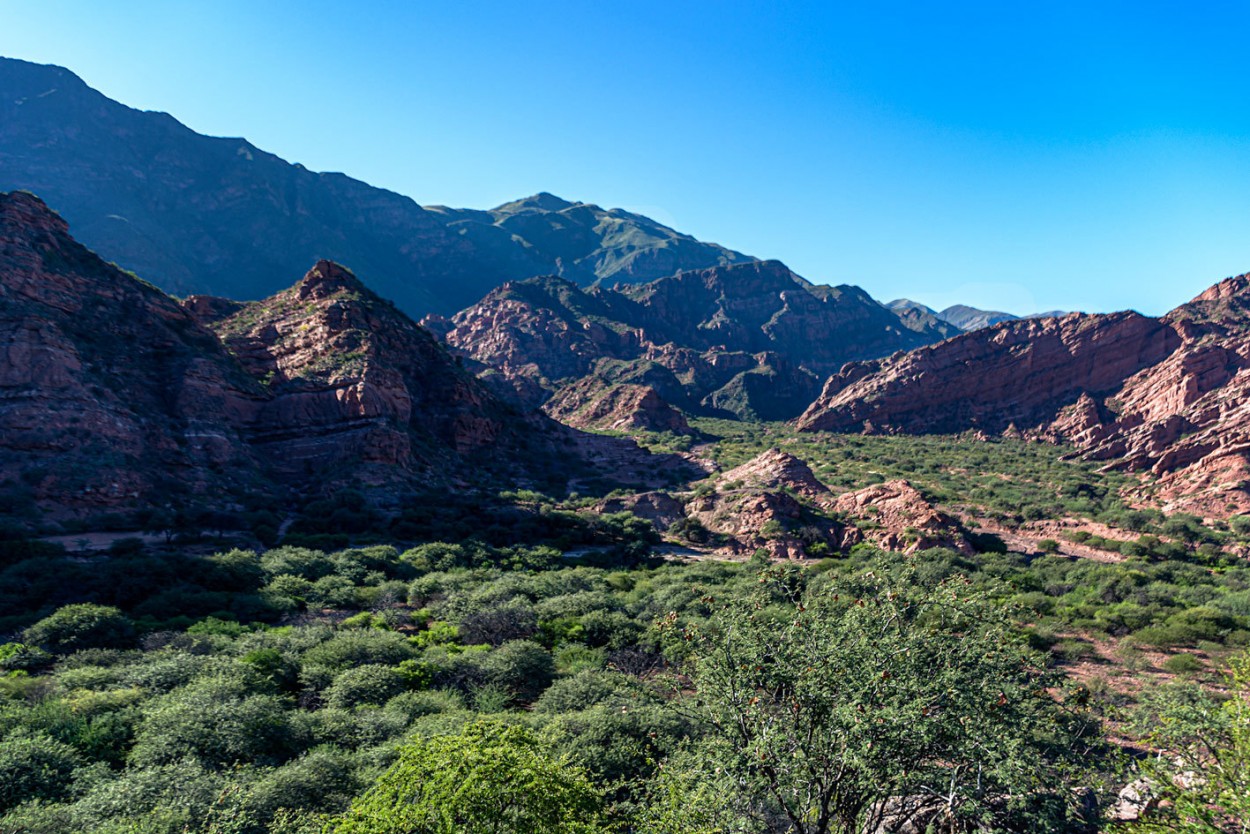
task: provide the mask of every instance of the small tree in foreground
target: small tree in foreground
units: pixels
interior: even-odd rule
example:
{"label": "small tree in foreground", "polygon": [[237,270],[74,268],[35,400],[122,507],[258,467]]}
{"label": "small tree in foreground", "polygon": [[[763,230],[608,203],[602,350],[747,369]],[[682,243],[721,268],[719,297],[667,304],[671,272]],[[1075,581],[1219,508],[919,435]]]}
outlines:
{"label": "small tree in foreground", "polygon": [[532,733],[521,727],[483,721],[469,725],[460,733],[416,742],[402,750],[398,761],[355,803],[345,817],[331,827],[336,834],[592,834],[601,831],[602,798],[581,770],[546,753]]}
{"label": "small tree in foreground", "polygon": [[[762,831],[801,834],[895,830],[911,822],[941,830],[1016,831],[1075,830],[1094,821],[1083,817],[1078,786],[1088,783],[1083,764],[1102,737],[1084,709],[1055,694],[1058,681],[1027,648],[1001,608],[957,582],[928,591],[903,582],[896,591],[870,578],[859,587],[800,592],[787,568],[774,568],[761,575],[760,592],[752,599],[723,604],[706,625],[670,630],[687,653],[690,693],[682,699],[708,729],[707,743],[696,753],[668,763],[653,794],[659,801],[641,831]],[[713,805],[732,799],[740,806],[728,823]]]}
{"label": "small tree in foreground", "polygon": [[1192,683],[1173,684],[1156,691],[1147,700],[1143,720],[1152,731],[1148,739],[1162,752],[1142,767],[1158,806],[1131,829],[1142,834],[1162,832],[1247,834],[1250,830],[1250,652],[1232,662],[1228,699],[1222,702]]}

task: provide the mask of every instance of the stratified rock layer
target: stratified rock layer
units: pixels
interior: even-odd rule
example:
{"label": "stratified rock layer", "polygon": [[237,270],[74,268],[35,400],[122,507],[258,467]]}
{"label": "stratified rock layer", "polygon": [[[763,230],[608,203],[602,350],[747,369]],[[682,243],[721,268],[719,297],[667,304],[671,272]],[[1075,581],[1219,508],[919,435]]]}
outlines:
{"label": "stratified rock layer", "polygon": [[1020,320],[977,331],[888,360],[850,365],[828,380],[820,397],[798,420],[800,430],[938,432],[955,432],[978,428],[996,434],[1013,425],[1022,428],[1048,423],[1083,394],[1107,395],[1119,389],[1128,376],[1165,359],[1180,345],[1180,337],[1164,323],[1131,312],[1104,316],[1073,315],[1058,319]]}
{"label": "stratified rock layer", "polygon": [[0,194],[0,480],[9,485],[9,499],[86,512],[108,510],[158,493],[170,500],[189,494],[246,488],[259,477],[259,463],[244,438],[246,424],[266,395],[261,387],[243,372],[213,334],[168,296],[107,264],[72,239],[65,222],[31,194]]}
{"label": "stratified rock layer", "polygon": [[611,384],[594,377],[589,377],[564,388],[545,404],[544,411],[550,416],[566,425],[579,428],[618,430],[628,431],[638,429],[653,432],[666,432],[682,435],[692,434],[691,429],[684,415],[665,401],[654,388],[645,385]]}
{"label": "stratified rock layer", "polygon": [[1074,445],[1084,456],[1117,467],[1154,473],[1158,481],[1137,496],[1142,500],[1219,517],[1250,510],[1250,275],[1225,280],[1158,320],[1131,313],[1012,321],[883,361],[851,364],[828,379],[821,396],[796,422],[801,430],[896,432],[956,432],[970,429],[1012,433]]}
{"label": "stratified rock layer", "polygon": [[196,296],[181,303],[102,260],[72,239],[64,221],[29,193],[0,194],[0,492],[9,506],[64,516],[161,504],[229,505],[246,493],[272,496],[350,484],[408,490],[465,483],[533,483],[532,478],[617,476],[634,483],[669,479],[685,462],[652,457],[631,441],[582,435],[536,413],[525,414],[495,395],[424,330],[334,262],[319,261],[297,285],[262,302],[242,303]]}

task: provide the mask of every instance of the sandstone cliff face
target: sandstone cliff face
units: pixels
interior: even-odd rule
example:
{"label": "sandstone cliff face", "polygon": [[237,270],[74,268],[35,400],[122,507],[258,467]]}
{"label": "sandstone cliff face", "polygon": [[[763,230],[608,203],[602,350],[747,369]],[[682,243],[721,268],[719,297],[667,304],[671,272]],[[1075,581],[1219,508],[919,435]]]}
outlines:
{"label": "sandstone cliff face", "polygon": [[1182,345],[1166,360],[1129,378],[1114,398],[1115,418],[1095,437],[1080,446],[1089,457],[1134,470],[1149,470],[1159,478],[1157,494],[1169,507],[1194,510],[1218,517],[1250,511],[1250,275],[1228,278],[1167,315],[1164,319],[1182,335]]}
{"label": "sandstone cliff face", "polygon": [[1009,322],[881,362],[850,364],[828,380],[821,396],[796,422],[801,430],[905,432],[1012,431],[1028,437],[1072,444],[1080,454],[1116,467],[1153,473],[1158,482],[1138,497],[1173,510],[1184,509],[1217,516],[1250,511],[1250,293],[1250,275],[1226,279],[1159,320],[1128,313]]}
{"label": "sandstone cliff face", "polygon": [[493,393],[421,328],[335,263],[319,262],[296,286],[262,302],[241,303],[200,296],[181,303],[103,261],[73,240],[64,221],[31,194],[0,194],[0,497],[31,519],[40,511],[55,518],[164,504],[230,507],[244,495],[271,496],[351,484],[398,490],[484,482],[535,483],[536,472],[553,482],[569,476],[647,483],[653,479],[667,483],[686,463],[648,454],[631,441],[580,434],[536,413],[523,413]]}
{"label": "sandstone cliff face", "polygon": [[258,461],[243,440],[241,427],[265,394],[221,348],[215,336],[166,295],[107,264],[73,240],[64,221],[32,195],[0,193],[0,477],[38,505],[64,515],[110,510],[161,495],[168,499],[215,490],[227,491],[247,489],[259,476]]}
{"label": "sandstone cliff face", "polygon": [[944,338],[956,329],[923,321],[913,329],[855,287],[814,287],[777,262],[756,262],[681,273],[642,285],[583,291],[569,282],[551,278],[509,283],[451,319],[428,322],[453,350],[497,370],[507,378],[532,380],[546,395],[589,374],[614,382],[644,383],[676,407],[707,414],[774,420],[794,417],[816,397],[820,379],[850,360],[874,357]]}
{"label": "sandstone cliff face", "polygon": [[[293,474],[337,463],[357,462],[381,466],[380,472],[420,471],[446,460],[447,453],[469,454],[505,439],[518,440],[508,421],[520,422],[518,414],[497,400],[468,373],[459,368],[431,336],[338,265],[325,261],[317,263],[296,286],[265,301],[241,305],[224,317],[206,320],[251,376],[263,382],[269,395],[248,424],[250,441],[281,469]],[[207,302],[198,298],[188,305],[192,309],[208,309]]]}
{"label": "sandstone cliff face", "polygon": [[1117,390],[1128,376],[1165,359],[1180,343],[1180,337],[1168,324],[1133,313],[1121,313],[1103,316],[1070,315],[1064,318],[1014,321],[972,333],[889,360],[850,366],[828,380],[820,397],[798,420],[800,430],[946,432],[977,428],[996,433],[1014,425],[1020,428],[1038,426],[1054,421],[1061,409],[1076,402],[1083,393],[1106,395]]}

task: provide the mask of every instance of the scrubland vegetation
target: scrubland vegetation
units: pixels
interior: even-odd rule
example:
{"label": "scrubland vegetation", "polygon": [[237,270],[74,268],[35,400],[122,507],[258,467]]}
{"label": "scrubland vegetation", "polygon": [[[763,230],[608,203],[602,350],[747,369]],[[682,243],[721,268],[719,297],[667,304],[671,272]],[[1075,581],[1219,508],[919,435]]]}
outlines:
{"label": "scrubland vegetation", "polygon": [[[842,438],[797,450],[829,484],[853,486],[902,474],[948,504],[964,482],[965,504],[1011,528],[1033,513],[1094,519],[1135,535],[1110,561],[1076,558],[1056,552],[1011,552],[993,535],[979,536],[976,556],[935,549],[904,556],[859,544],[848,554],[805,563],[663,561],[650,555],[659,535],[637,518],[578,510],[585,502],[518,492],[456,504],[425,497],[390,515],[367,509],[348,493],[298,508],[283,543],[270,548],[188,540],[116,542],[111,553],[66,552],[34,540],[0,544],[4,643],[0,654],[0,832],[308,834],[312,832],[635,832],[639,834],[888,831],[910,819],[939,831],[1104,831],[1119,788],[1141,778],[1167,800],[1139,830],[1242,831],[1250,766],[1247,649],[1250,645],[1250,564],[1238,553],[1248,531],[1239,520],[1212,528],[1193,518],[1130,510],[1119,497],[1120,478],[1049,458],[1026,444]],[[726,465],[740,462],[776,439],[744,433],[714,448]]]}

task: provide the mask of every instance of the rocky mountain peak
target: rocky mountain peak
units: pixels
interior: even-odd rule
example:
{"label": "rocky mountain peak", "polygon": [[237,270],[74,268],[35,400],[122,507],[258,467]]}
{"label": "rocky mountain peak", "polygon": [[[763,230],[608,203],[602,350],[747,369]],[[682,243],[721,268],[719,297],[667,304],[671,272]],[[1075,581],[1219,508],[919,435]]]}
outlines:
{"label": "rocky mountain peak", "polygon": [[1192,303],[1220,301],[1239,297],[1244,298],[1250,296],[1250,272],[1225,279],[1214,285],[1193,299]]}
{"label": "rocky mountain peak", "polygon": [[311,268],[296,286],[296,292],[301,299],[322,299],[345,292],[372,294],[352,271],[333,261],[321,259]]}
{"label": "rocky mountain peak", "polygon": [[1250,328],[1250,273],[1229,277],[1212,286],[1187,303],[1170,312],[1165,318],[1182,326],[1190,338],[1201,339],[1204,334],[1212,332],[1230,333],[1242,333]]}
{"label": "rocky mountain peak", "polygon": [[48,206],[38,196],[26,191],[15,191],[0,195],[0,222],[5,228],[18,227],[24,230],[23,239],[34,242],[40,237],[61,236],[69,236],[68,225],[62,217]]}
{"label": "rocky mountain peak", "polygon": [[509,381],[524,379],[536,405],[559,388],[592,373],[606,381],[642,384],[653,388],[668,403],[686,411],[764,419],[788,419],[800,413],[818,393],[821,379],[853,360],[873,358],[939,340],[954,329],[934,322],[906,322],[857,288],[812,285],[778,261],[751,261],[677,273],[648,283],[584,289],[564,279],[551,276],[506,284],[448,322],[430,321],[452,350],[496,369]]}
{"label": "rocky mountain peak", "polygon": [[514,213],[529,209],[550,212],[558,212],[581,204],[565,200],[548,192],[540,192],[534,195],[502,204],[491,211],[497,213]]}

